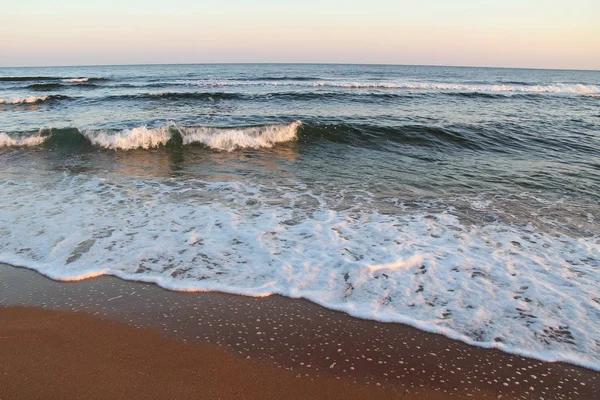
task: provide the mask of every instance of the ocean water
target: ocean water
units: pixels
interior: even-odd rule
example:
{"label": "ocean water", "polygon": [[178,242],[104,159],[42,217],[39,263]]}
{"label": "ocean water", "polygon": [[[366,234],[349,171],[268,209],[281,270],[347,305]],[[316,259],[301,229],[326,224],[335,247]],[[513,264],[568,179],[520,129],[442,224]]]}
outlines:
{"label": "ocean water", "polygon": [[548,360],[561,360],[600,370],[600,72],[437,67],[336,65],[166,65],[59,68],[1,68],[0,76],[0,261],[34,269],[57,280],[77,280],[108,274],[126,279],[154,282],[168,289],[186,291],[219,291],[251,296],[281,295],[301,298],[362,318],[404,323],[477,345]]}

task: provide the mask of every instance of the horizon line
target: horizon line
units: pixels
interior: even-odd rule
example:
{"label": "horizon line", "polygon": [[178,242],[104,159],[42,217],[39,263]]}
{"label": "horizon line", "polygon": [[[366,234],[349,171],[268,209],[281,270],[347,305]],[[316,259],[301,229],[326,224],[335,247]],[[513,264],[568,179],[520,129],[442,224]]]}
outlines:
{"label": "horizon line", "polygon": [[385,63],[358,63],[336,62],[188,62],[181,63],[137,63],[115,64],[87,64],[65,65],[40,65],[18,66],[0,66],[0,69],[15,68],[66,68],[89,67],[150,66],[188,65],[341,65],[372,66],[388,66],[411,67],[435,67],[458,68],[505,69],[540,70],[572,71],[591,72],[600,72],[600,68],[559,68],[525,67],[489,66],[457,65],[431,64],[407,64]]}

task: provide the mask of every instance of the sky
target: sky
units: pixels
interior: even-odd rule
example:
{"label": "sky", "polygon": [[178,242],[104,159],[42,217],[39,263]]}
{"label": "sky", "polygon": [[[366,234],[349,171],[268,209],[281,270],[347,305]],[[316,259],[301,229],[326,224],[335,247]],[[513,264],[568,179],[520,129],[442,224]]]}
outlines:
{"label": "sky", "polygon": [[26,66],[254,62],[359,63],[489,66],[539,68],[600,69],[600,0],[300,0],[294,1],[274,0],[19,0],[4,1],[0,8],[0,66]]}

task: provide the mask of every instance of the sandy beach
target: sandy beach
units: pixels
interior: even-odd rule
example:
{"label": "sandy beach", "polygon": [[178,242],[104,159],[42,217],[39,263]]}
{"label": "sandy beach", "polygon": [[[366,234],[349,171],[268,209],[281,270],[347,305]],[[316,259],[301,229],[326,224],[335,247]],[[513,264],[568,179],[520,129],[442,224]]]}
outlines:
{"label": "sandy beach", "polygon": [[600,376],[597,372],[562,363],[546,363],[497,351],[478,348],[399,324],[388,324],[356,319],[318,306],[310,302],[280,297],[253,298],[215,293],[181,293],[166,291],[154,285],[126,281],[108,277],[70,283],[52,281],[33,271],[2,265],[0,269],[0,356],[3,361],[0,376],[0,399],[23,398],[63,398],[70,395],[80,398],[225,398],[454,398],[593,399],[600,384]]}

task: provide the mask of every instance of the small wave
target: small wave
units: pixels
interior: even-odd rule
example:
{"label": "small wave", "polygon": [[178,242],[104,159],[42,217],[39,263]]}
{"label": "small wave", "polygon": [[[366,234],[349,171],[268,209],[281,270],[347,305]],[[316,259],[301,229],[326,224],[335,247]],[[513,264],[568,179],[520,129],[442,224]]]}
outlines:
{"label": "small wave", "polygon": [[186,145],[199,144],[216,150],[229,151],[246,148],[269,148],[279,143],[292,141],[297,138],[298,129],[301,125],[300,120],[286,125],[271,125],[251,127],[227,128],[203,127],[188,127],[166,126],[158,128],[149,128],[143,126],[116,132],[81,130],[74,128],[52,129],[43,129],[37,134],[30,136],[18,136],[12,137],[3,132],[0,136],[0,147],[20,147],[41,145],[68,146],[95,146],[107,149],[120,150],[147,149],[173,145]]}
{"label": "small wave", "polygon": [[64,86],[58,83],[36,83],[28,86],[27,88],[31,90],[38,91],[46,91],[59,90],[63,88]]}
{"label": "small wave", "polygon": [[13,77],[0,77],[0,82],[17,82],[38,81],[57,80],[61,79],[60,77],[38,76],[15,76]]}
{"label": "small wave", "polygon": [[61,81],[67,83],[84,83],[98,81],[107,81],[107,78],[97,77],[74,77],[76,78],[68,77],[44,76],[5,76],[0,78],[0,82],[18,82],[41,81]]}
{"label": "small wave", "polygon": [[239,93],[215,92],[152,92],[150,93],[116,95],[111,95],[109,96],[96,98],[97,101],[125,101],[130,100],[134,101],[145,100],[155,101],[166,100],[205,100],[209,101],[224,100],[241,100],[253,97]]}
{"label": "small wave", "polygon": [[63,82],[70,83],[85,83],[89,81],[89,78],[70,78],[68,79],[62,79]]}
{"label": "small wave", "polygon": [[242,99],[246,97],[245,95],[237,93],[215,92],[159,92],[157,93],[153,93],[137,95],[131,96],[137,98],[166,99],[174,100],[185,99],[219,100],[234,99]]}
{"label": "small wave", "polygon": [[412,146],[440,148],[462,148],[474,150],[481,150],[481,145],[476,139],[472,138],[465,132],[455,129],[444,127],[421,125],[383,126],[364,124],[303,124],[300,135],[301,142],[309,142],[322,140],[362,147],[378,147],[382,146],[386,148],[390,145],[404,144]]}
{"label": "small wave", "polygon": [[92,84],[94,82],[101,82],[109,80],[105,78],[65,78],[60,80],[63,82],[68,83],[72,83],[82,85]]}
{"label": "small wave", "polygon": [[540,85],[535,86],[523,85],[478,85],[456,84],[434,83],[361,83],[357,82],[353,83],[336,83],[320,82],[311,85],[314,86],[329,86],[345,88],[352,88],[397,89],[420,90],[432,90],[446,92],[470,92],[487,93],[491,92],[510,93],[533,93],[537,94],[552,93],[557,94],[561,93],[570,94],[591,94],[600,93],[600,87],[594,85],[572,84]]}
{"label": "small wave", "polygon": [[319,81],[324,79],[316,77],[294,76],[266,76],[264,77],[260,77],[249,79],[247,80],[252,81]]}
{"label": "small wave", "polygon": [[54,95],[48,96],[32,96],[24,98],[0,99],[0,105],[13,105],[30,104],[34,104],[47,101],[54,100],[61,100],[68,99],[68,96]]}
{"label": "small wave", "polygon": [[105,81],[109,80],[107,78],[91,77],[84,77],[80,78],[65,78],[61,79],[61,81],[66,83],[81,84],[85,84],[93,82]]}

